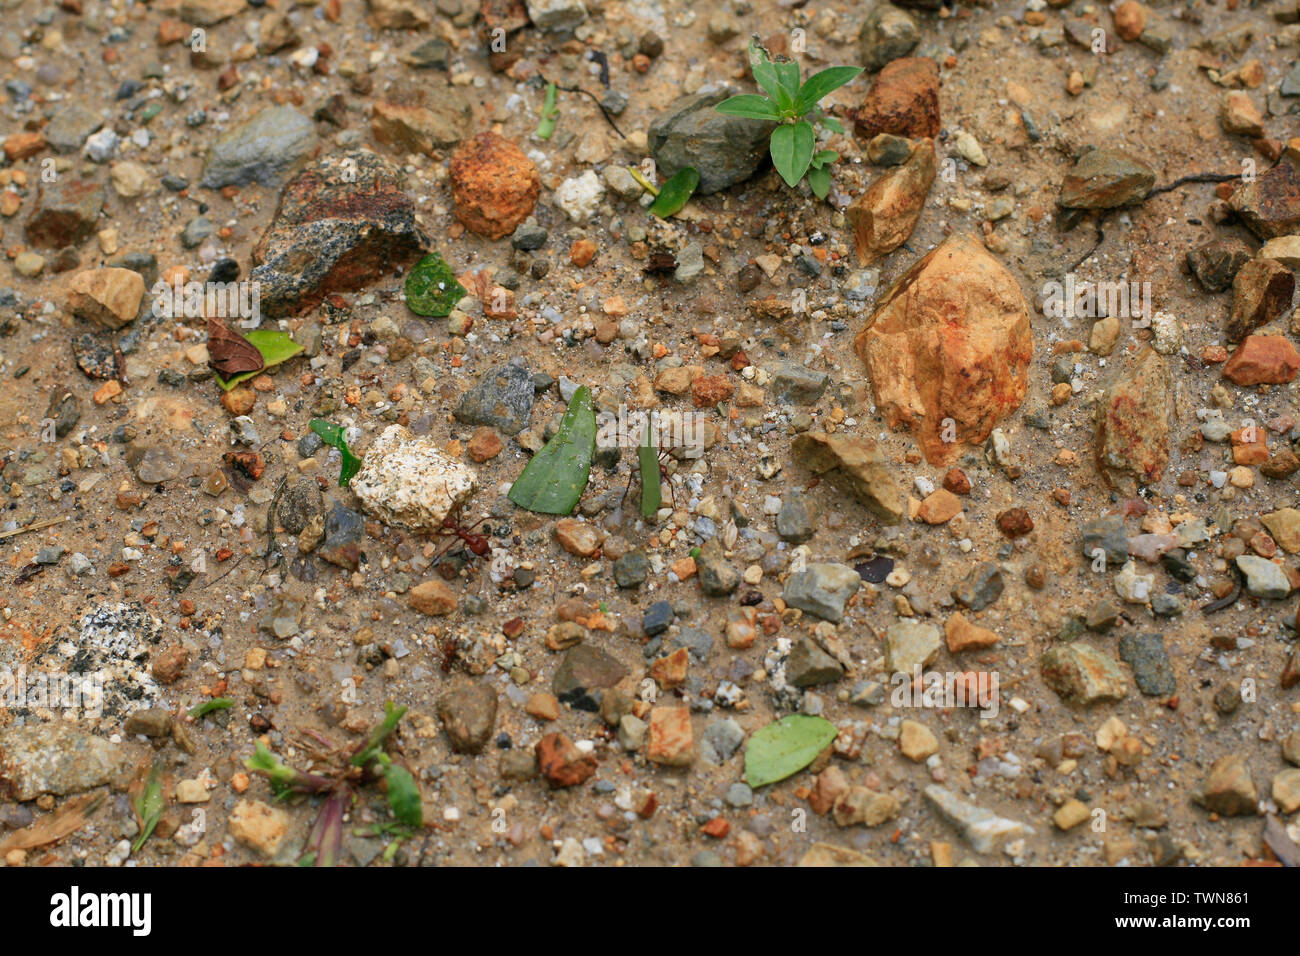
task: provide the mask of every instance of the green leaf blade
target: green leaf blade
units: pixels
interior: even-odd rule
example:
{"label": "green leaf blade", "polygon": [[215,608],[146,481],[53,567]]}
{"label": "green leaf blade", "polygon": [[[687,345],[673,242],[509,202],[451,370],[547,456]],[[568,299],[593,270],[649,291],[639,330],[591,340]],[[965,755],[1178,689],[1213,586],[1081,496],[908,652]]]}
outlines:
{"label": "green leaf blade", "polygon": [[860,67],[840,66],[822,70],[810,77],[799,89],[795,99],[795,109],[801,116],[815,107],[826,95],[856,79],[863,71]]}
{"label": "green leaf blade", "polygon": [[773,131],[770,142],[770,153],[774,166],[788,186],[795,187],[800,181],[809,167],[815,147],[815,134],[811,125],[802,121],[796,124],[779,126]]}
{"label": "green leaf blade", "polygon": [[384,778],[387,785],[387,796],[389,805],[395,817],[399,822],[412,827],[420,827],[423,823],[422,803],[419,790],[412,775],[403,767],[394,763],[385,767]]}
{"label": "green leaf blade", "polygon": [[586,487],[594,454],[597,429],[591,389],[581,385],[576,391],[554,437],[535,455],[509,490],[508,498],[518,506],[537,513],[564,515],[571,514]]}
{"label": "green leaf blade", "polygon": [[801,714],[793,714],[762,727],[752,735],[746,747],[745,758],[745,782],[753,789],[786,779],[811,764],[823,750],[833,742],[838,733],[834,724],[824,718]]}
{"label": "green leaf blade", "polygon": [[757,94],[740,94],[728,98],[715,106],[714,110],[725,115],[748,119],[776,122],[783,117],[771,99]]}
{"label": "green leaf blade", "polygon": [[808,169],[807,176],[812,193],[819,199],[825,199],[829,192],[831,181],[831,177],[828,169],[822,166]]}
{"label": "green leaf blade", "polygon": [[698,186],[700,179],[698,171],[693,167],[684,167],[663,184],[657,197],[648,210],[651,214],[664,219],[671,217],[684,208]]}

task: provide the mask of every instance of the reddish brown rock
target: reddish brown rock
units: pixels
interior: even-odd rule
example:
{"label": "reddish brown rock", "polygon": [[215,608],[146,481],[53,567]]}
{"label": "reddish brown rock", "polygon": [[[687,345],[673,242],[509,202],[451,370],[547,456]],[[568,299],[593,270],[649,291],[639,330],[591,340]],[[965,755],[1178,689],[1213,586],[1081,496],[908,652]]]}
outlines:
{"label": "reddish brown rock", "polygon": [[317,162],[290,181],[283,191],[275,217],[252,254],[255,265],[250,278],[259,284],[261,312],[270,317],[300,312],[316,306],[330,293],[357,290],[398,266],[408,264],[419,255],[428,242],[415,221],[414,200],[405,192],[406,178],[396,165],[368,150],[358,150]]}
{"label": "reddish brown rock", "polygon": [[950,651],[956,652],[968,649],[981,649],[993,646],[999,642],[999,635],[993,631],[975,624],[964,617],[961,612],[954,612],[945,623],[945,638]]}
{"label": "reddish brown rock", "polygon": [[1115,8],[1113,15],[1116,30],[1123,39],[1129,41],[1134,41],[1138,39],[1146,28],[1148,17],[1146,8],[1136,0],[1125,0]]}
{"label": "reddish brown rock", "polygon": [[14,162],[29,158],[42,150],[46,144],[45,135],[38,131],[33,132],[20,132],[11,134],[4,140],[3,149],[6,157],[10,162]]}
{"label": "reddish brown rock", "polygon": [[1026,394],[1033,343],[1028,306],[1014,277],[970,235],[953,235],[896,280],[854,343],[868,369],[877,404],[890,427],[913,429],[927,460],[936,467],[950,465],[967,445],[983,443],[997,423],[1020,405]]}
{"label": "reddish brown rock", "polygon": [[853,230],[857,257],[863,265],[871,264],[903,244],[912,233],[934,180],[936,170],[933,140],[925,139],[915,144],[906,162],[884,173],[846,209],[846,215]]}
{"label": "reddish brown rock", "polygon": [[1284,159],[1249,182],[1242,182],[1228,200],[1229,205],[1254,234],[1264,240],[1300,231],[1300,172],[1289,157]]}
{"label": "reddish brown rock", "polygon": [[1162,356],[1149,349],[1136,359],[1132,367],[1107,389],[1099,403],[1096,442],[1096,459],[1098,470],[1108,485],[1130,495],[1135,494],[1138,487],[1158,481],[1169,462],[1169,397],[1171,388],[1168,369]]}
{"label": "reddish brown rock", "polygon": [[888,63],[876,77],[861,106],[854,115],[855,132],[865,140],[882,132],[914,139],[936,137],[940,131],[939,92],[939,71],[935,61],[926,57],[906,57]]}
{"label": "reddish brown rock", "polygon": [[494,132],[478,134],[463,144],[451,158],[450,177],[457,219],[473,232],[494,240],[508,235],[531,214],[540,193],[541,183],[537,168],[514,144]]}
{"label": "reddish brown rock", "polygon": [[1282,384],[1292,381],[1300,368],[1300,355],[1287,339],[1279,335],[1250,335],[1245,338],[1237,350],[1223,367],[1223,376],[1238,385],[1251,386],[1262,384]]}
{"label": "reddish brown rock", "polygon": [[60,249],[79,244],[96,231],[98,218],[105,202],[105,191],[103,185],[65,175],[53,183],[40,185],[35,209],[27,221],[25,228],[27,240],[37,248]]}
{"label": "reddish brown rock", "polygon": [[1241,266],[1233,280],[1233,305],[1226,329],[1226,339],[1231,342],[1238,341],[1251,332],[1278,317],[1289,308],[1295,289],[1295,274],[1282,263],[1273,259],[1253,259]]}
{"label": "reddish brown rock", "polygon": [[560,733],[551,733],[540,739],[534,747],[541,773],[553,789],[577,786],[587,779],[598,769],[595,756],[581,753],[570,738]]}

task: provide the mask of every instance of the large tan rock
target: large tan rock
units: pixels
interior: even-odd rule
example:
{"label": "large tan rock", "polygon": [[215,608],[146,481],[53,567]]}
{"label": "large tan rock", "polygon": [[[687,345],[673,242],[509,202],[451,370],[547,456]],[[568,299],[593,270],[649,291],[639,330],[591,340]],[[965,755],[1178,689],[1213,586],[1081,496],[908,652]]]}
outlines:
{"label": "large tan rock", "polygon": [[145,290],[144,280],[139,273],[128,269],[110,267],[83,271],[74,276],[70,285],[67,303],[73,314],[112,329],[120,328],[136,318]]}
{"label": "large tan rock", "polygon": [[1096,439],[1096,458],[1098,470],[1109,486],[1129,495],[1136,493],[1138,487],[1159,481],[1169,461],[1169,410],[1170,378],[1164,359],[1154,351],[1146,350],[1105,392],[1099,405]]}
{"label": "large tan rock", "polygon": [[1033,342],[1028,305],[1014,277],[970,235],[952,235],[895,281],[854,343],[868,369],[878,406],[890,427],[913,430],[930,465],[950,465],[967,445],[983,443],[997,423],[1021,404],[1026,394]]}
{"label": "large tan rock", "polygon": [[915,144],[907,160],[901,165],[883,174],[846,209],[846,216],[853,229],[857,256],[862,265],[871,264],[903,244],[912,233],[934,180],[936,169],[932,139],[922,139]]}

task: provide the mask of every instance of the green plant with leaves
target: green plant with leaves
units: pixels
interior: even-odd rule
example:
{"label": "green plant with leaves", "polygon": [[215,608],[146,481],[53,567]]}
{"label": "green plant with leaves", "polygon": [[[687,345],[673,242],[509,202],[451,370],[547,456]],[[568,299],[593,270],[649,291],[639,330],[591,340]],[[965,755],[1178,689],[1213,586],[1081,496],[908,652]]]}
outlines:
{"label": "green plant with leaves", "polygon": [[819,198],[826,198],[831,184],[830,166],[840,158],[835,150],[817,148],[817,125],[841,135],[845,130],[837,119],[827,114],[820,103],[828,94],[852,81],[862,72],[862,68],[845,66],[833,67],[815,73],[801,83],[799,63],[785,59],[773,60],[755,37],[749,43],[749,61],[754,79],[765,95],[745,94],[729,97],[714,108],[724,115],[779,124],[771,133],[769,148],[774,167],[789,186],[794,187],[806,176],[812,192]]}

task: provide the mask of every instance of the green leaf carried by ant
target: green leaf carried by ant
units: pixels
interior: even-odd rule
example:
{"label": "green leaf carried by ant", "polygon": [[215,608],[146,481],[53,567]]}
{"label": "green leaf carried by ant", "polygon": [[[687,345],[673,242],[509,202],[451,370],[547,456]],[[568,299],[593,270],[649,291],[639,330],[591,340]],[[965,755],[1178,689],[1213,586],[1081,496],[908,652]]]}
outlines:
{"label": "green leaf carried by ant", "polygon": [[422,258],[410,271],[405,281],[404,291],[408,308],[418,315],[426,317],[444,317],[450,314],[458,302],[467,294],[467,290],[460,284],[450,266],[438,253],[430,253]]}
{"label": "green leaf carried by ant", "polygon": [[557,104],[558,96],[558,87],[553,81],[547,84],[542,110],[540,114],[539,123],[534,133],[535,138],[545,141],[550,139],[554,133],[559,112]]}
{"label": "green leaf carried by ant", "polygon": [[567,515],[574,510],[588,482],[594,453],[597,429],[591,390],[586,386],[579,386],[575,393],[555,435],[533,458],[509,489],[508,498],[518,506],[537,513]]}
{"label": "green leaf carried by ant", "polygon": [[319,436],[323,443],[337,449],[340,453],[342,459],[339,480],[339,487],[348,487],[351,480],[361,468],[363,462],[350,449],[344,437],[345,430],[342,426],[320,419],[313,419],[309,424],[310,429]]}
{"label": "green leaf carried by ant", "polygon": [[833,150],[817,150],[817,125],[836,134],[844,134],[843,124],[826,115],[820,103],[830,93],[852,81],[862,72],[862,68],[847,66],[833,67],[817,72],[801,83],[798,63],[784,59],[774,60],[754,36],[748,48],[751,71],[756,83],[765,94],[743,94],[730,97],[714,107],[717,112],[734,117],[777,124],[770,135],[769,151],[774,166],[788,186],[794,187],[807,176],[810,188],[817,197],[823,199],[828,195],[831,181],[829,166],[840,158]]}
{"label": "green leaf carried by ant", "polygon": [[640,510],[643,518],[649,519],[655,516],[662,504],[661,473],[658,450],[655,445],[651,427],[647,424],[642,442],[638,448],[638,462],[641,485]]}
{"label": "green leaf carried by ant", "polygon": [[188,715],[197,720],[201,719],[210,713],[232,707],[234,703],[233,699],[227,698],[214,698],[200,704],[189,710]]}
{"label": "green leaf carried by ant", "polygon": [[303,351],[303,346],[293,340],[288,333],[275,330],[253,329],[241,338],[256,349],[262,359],[262,367],[235,374],[226,380],[214,370],[214,377],[220,387],[225,391],[229,391],[240,383],[287,361]]}
{"label": "green leaf carried by ant", "polygon": [[685,167],[673,175],[661,186],[654,201],[648,208],[649,213],[663,219],[670,218],[683,209],[699,185],[700,175],[694,167]]}

